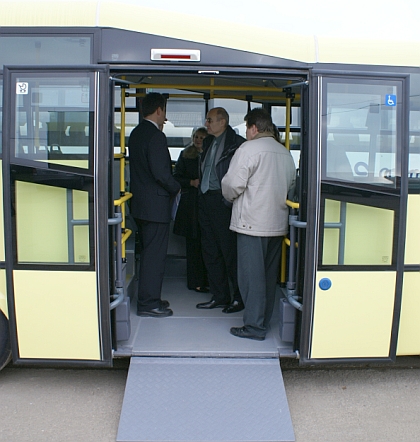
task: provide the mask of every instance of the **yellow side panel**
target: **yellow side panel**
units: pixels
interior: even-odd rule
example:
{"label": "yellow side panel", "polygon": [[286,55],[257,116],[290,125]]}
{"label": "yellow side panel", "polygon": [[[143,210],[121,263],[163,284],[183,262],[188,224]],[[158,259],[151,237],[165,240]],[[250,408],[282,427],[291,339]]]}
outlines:
{"label": "yellow side panel", "polygon": [[397,356],[408,355],[420,355],[420,272],[405,272],[404,276],[402,302],[398,339],[397,352]]}
{"label": "yellow side panel", "polygon": [[[345,211],[345,237],[344,260],[343,264],[348,265],[389,265],[391,262],[392,254],[394,219],[394,212],[390,210],[347,203]],[[324,228],[323,256],[323,265],[333,264],[338,265],[339,235],[339,230],[336,228]],[[333,200],[325,200],[325,223],[337,223],[340,219],[340,203]]]}
{"label": "yellow side panel", "polygon": [[[74,226],[74,250],[75,262],[80,263],[89,262],[89,229],[88,225]],[[89,218],[88,207],[89,209],[88,192],[83,191],[72,190],[73,206],[73,217],[77,220],[88,220]]]}
{"label": "yellow side panel", "polygon": [[420,195],[408,195],[407,218],[407,230],[406,234],[405,257],[405,264],[420,264],[420,230],[419,226],[420,216]]}
{"label": "yellow side panel", "polygon": [[5,270],[0,270],[0,310],[4,313],[6,317],[8,317],[7,302],[6,280],[6,275]]}
{"label": "yellow side panel", "polygon": [[79,360],[101,360],[100,347],[96,276],[95,272],[64,272],[32,271],[20,270],[14,272],[15,301],[19,354],[20,358]]}
{"label": "yellow side panel", "polygon": [[88,192],[73,190],[67,194],[67,189],[25,182],[16,182],[17,247],[19,263],[70,263],[69,244],[70,233],[74,233],[70,243],[74,263],[89,263],[89,225],[79,225],[72,227],[67,219],[69,206],[71,201],[72,217],[76,220],[89,220],[89,203]]}
{"label": "yellow side panel", "polygon": [[[389,353],[394,303],[396,272],[318,272],[316,283],[311,358],[346,358],[387,357]],[[319,288],[319,281],[323,278],[329,278],[333,284],[329,290],[324,291]]]}
{"label": "yellow side panel", "polygon": [[367,265],[371,264],[376,265],[387,265],[391,264],[394,231],[394,213],[393,211],[380,208],[370,207],[347,203],[347,210],[346,240],[345,249],[345,265]]}
{"label": "yellow side panel", "polygon": [[[3,201],[3,177],[1,172],[0,175],[0,261],[5,261],[5,257],[4,232],[4,222]],[[0,161],[0,173],[2,169],[2,161]]]}
{"label": "yellow side panel", "polygon": [[54,262],[59,263],[68,262],[67,212],[66,189],[24,182],[16,182],[16,206],[18,262]]}
{"label": "yellow side panel", "polygon": [[[323,253],[322,260],[323,264],[338,264],[339,238],[339,230],[335,228],[324,228]],[[326,199],[325,202],[325,210],[324,223],[338,223],[340,220],[340,202]]]}

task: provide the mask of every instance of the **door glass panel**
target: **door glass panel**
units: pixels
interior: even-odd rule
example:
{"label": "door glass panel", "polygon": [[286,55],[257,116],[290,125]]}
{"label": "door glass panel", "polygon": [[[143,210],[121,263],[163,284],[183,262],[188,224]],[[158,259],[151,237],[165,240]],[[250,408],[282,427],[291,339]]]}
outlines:
{"label": "door glass panel", "polygon": [[93,144],[93,109],[91,105],[93,89],[92,84],[92,74],[84,73],[71,76],[58,75],[54,79],[42,76],[23,78],[16,78],[16,106],[15,141],[11,148],[13,157],[17,159],[42,162],[51,167],[56,164],[85,169],[90,169],[90,156]]}
{"label": "door glass panel", "polygon": [[41,263],[48,264],[83,265],[90,264],[91,260],[90,252],[91,248],[90,215],[92,209],[89,205],[92,200],[89,196],[89,189],[82,190],[54,185],[59,181],[73,187],[87,187],[86,178],[65,176],[44,178],[42,176],[30,182],[17,179],[14,181],[15,201],[14,221],[16,225],[16,248],[17,260],[18,264]]}
{"label": "door glass panel", "polygon": [[387,83],[349,82],[327,80],[325,85],[326,89],[324,108],[326,112],[322,115],[323,133],[322,145],[323,149],[323,179],[341,180],[366,183],[390,187],[396,187],[395,177],[399,175],[399,166],[396,161],[397,145],[397,116],[399,93],[397,86]]}

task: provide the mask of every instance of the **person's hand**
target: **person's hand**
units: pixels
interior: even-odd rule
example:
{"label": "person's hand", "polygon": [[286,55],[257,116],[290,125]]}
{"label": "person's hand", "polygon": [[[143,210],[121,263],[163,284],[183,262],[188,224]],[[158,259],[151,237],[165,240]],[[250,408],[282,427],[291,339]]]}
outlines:
{"label": "person's hand", "polygon": [[190,180],[190,185],[194,187],[198,188],[198,187],[200,183],[199,179],[194,179],[196,180]]}

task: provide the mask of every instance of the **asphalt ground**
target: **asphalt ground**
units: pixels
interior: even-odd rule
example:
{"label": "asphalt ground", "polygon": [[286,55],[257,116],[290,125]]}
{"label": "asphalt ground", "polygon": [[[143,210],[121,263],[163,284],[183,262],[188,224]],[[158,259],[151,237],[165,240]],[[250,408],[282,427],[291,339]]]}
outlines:
{"label": "asphalt ground", "polygon": [[[399,358],[394,365],[373,364],[299,368],[297,360],[281,360],[284,381],[297,442],[334,441],[344,442],[373,441],[420,441],[420,357],[415,357]],[[0,441],[17,442],[33,441],[72,442],[102,442],[115,441],[128,369],[128,360],[116,361],[114,369],[64,369],[27,367],[21,368],[9,364],[0,374]]]}

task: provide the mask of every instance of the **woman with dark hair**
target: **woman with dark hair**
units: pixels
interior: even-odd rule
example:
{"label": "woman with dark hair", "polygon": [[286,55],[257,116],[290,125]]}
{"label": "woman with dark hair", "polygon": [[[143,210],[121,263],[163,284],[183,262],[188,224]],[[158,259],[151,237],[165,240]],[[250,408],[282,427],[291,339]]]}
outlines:
{"label": "woman with dark hair", "polygon": [[173,232],[178,235],[186,237],[187,282],[188,289],[204,293],[208,292],[207,284],[208,286],[207,274],[202,256],[200,228],[198,218],[199,155],[202,151],[203,140],[207,135],[207,130],[204,126],[193,131],[191,144],[184,149],[180,154],[175,166],[174,173],[174,178],[181,184],[181,195],[175,219]]}

